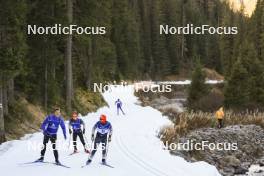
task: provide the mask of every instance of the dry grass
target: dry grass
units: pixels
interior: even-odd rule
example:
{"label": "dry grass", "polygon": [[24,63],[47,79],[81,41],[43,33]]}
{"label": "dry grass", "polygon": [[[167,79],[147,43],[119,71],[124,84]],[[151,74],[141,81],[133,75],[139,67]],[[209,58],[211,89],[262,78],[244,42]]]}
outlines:
{"label": "dry grass", "polygon": [[254,124],[262,127],[263,129],[264,127],[264,113],[262,112],[252,111],[254,112],[237,113],[231,112],[227,112],[225,115],[225,117],[224,122],[228,125],[242,124],[243,125]]}
{"label": "dry grass", "polygon": [[96,93],[89,91],[81,89],[77,89],[75,93],[74,105],[77,111],[81,113],[82,114],[86,114],[89,112],[95,112],[98,108],[103,106],[106,105],[106,104],[101,94],[100,93]]}
{"label": "dry grass", "polygon": [[5,116],[5,122],[6,136],[7,140],[17,139],[17,138],[22,136],[27,133],[32,133],[36,131],[38,131],[39,128],[41,123],[45,117],[46,114],[42,107],[38,105],[33,104],[29,102],[24,98],[20,96],[17,100],[10,108],[9,116]]}
{"label": "dry grass", "polygon": [[[187,134],[191,131],[197,129],[210,127],[215,128],[217,123],[214,113],[194,112],[190,112],[176,113],[173,109],[169,110],[167,108],[167,111],[163,113],[165,114],[163,115],[168,115],[174,124],[175,125],[168,126],[164,126],[160,131],[159,137],[165,142],[166,141],[170,142],[177,141],[178,138]],[[235,113],[231,111],[227,111],[225,115],[224,122],[224,126],[235,125],[242,124],[240,125],[245,125],[254,124],[260,126],[264,129],[264,113],[259,112],[255,111],[256,112]]]}

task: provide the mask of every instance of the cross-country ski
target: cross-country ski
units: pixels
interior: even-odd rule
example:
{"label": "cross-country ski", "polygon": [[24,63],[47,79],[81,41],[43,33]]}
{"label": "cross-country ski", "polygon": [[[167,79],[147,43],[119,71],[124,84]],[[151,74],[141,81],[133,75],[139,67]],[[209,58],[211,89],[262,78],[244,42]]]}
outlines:
{"label": "cross-country ski", "polygon": [[36,164],[53,164],[57,166],[60,166],[66,168],[70,168],[70,167],[65,165],[61,163],[55,163],[43,161],[37,160],[36,161],[30,162],[21,163],[18,165],[29,165],[33,164],[31,165]]}
{"label": "cross-country ski", "polygon": [[100,164],[104,166],[111,167],[109,168],[113,168],[115,167],[105,162],[101,162]]}

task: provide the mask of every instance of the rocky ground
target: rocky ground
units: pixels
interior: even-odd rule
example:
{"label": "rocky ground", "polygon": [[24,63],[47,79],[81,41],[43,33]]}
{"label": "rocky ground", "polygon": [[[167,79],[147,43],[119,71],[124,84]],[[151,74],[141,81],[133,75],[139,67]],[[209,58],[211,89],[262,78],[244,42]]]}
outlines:
{"label": "rocky ground", "polygon": [[[246,174],[251,166],[252,164],[257,165],[264,166],[264,129],[258,126],[254,125],[236,125],[230,126],[220,129],[210,128],[205,128],[196,130],[191,132],[184,137],[180,137],[179,141],[175,141],[175,143],[185,143],[188,141],[194,141],[194,143],[202,143],[202,141],[207,141],[214,144],[225,143],[228,145],[237,144],[236,149],[232,150],[212,150],[207,147],[203,150],[191,150],[189,151],[171,150],[172,154],[180,156],[188,160],[193,162],[201,160],[205,161],[216,166],[223,175],[228,176],[232,176],[238,174]],[[260,168],[255,172],[259,172],[264,176],[264,171]]]}

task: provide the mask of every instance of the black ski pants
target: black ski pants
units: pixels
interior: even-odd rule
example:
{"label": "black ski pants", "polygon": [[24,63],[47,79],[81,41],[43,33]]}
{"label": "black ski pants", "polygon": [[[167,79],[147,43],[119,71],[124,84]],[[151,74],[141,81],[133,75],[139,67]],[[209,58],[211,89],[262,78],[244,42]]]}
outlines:
{"label": "black ski pants", "polygon": [[85,142],[84,137],[82,131],[76,131],[78,132],[73,132],[73,145],[75,150],[77,150],[77,136],[79,136],[80,140],[83,145],[84,146],[85,146]]}
{"label": "black ski pants", "polygon": [[102,146],[102,155],[103,159],[105,159],[107,154],[107,134],[102,135],[97,133],[96,137],[95,137],[93,149],[91,153],[90,158],[94,158],[93,157],[95,154],[99,145],[100,145],[101,142]]}
{"label": "black ski pants", "polygon": [[43,144],[43,149],[41,151],[41,157],[44,157],[46,150],[46,146],[50,139],[50,142],[51,140],[54,156],[56,161],[58,161],[58,150],[57,152],[56,145],[57,135],[50,135],[52,136],[48,135],[44,135]]}

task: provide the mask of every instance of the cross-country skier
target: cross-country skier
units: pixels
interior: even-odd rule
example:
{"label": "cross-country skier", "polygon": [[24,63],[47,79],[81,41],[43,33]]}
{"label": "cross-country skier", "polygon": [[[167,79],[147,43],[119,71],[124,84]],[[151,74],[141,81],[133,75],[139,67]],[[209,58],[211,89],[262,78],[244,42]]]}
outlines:
{"label": "cross-country skier", "polygon": [[84,141],[85,128],[85,124],[83,120],[78,118],[78,114],[77,111],[75,111],[72,113],[72,117],[69,122],[69,130],[70,136],[73,132],[73,139],[74,153],[75,153],[79,152],[77,150],[77,143],[76,145],[77,136],[79,136],[80,140],[84,147],[85,152],[88,153],[90,152],[88,151],[90,150],[86,149],[85,139]]}
{"label": "cross-country skier", "polygon": [[44,136],[43,143],[43,148],[41,151],[41,157],[37,160],[39,161],[43,161],[46,149],[46,145],[49,141],[49,140],[51,141],[54,155],[56,164],[61,165],[61,164],[59,161],[58,151],[57,151],[56,147],[57,133],[59,126],[61,126],[63,133],[65,141],[66,139],[66,131],[64,121],[61,115],[60,108],[55,108],[53,114],[47,116],[41,126]]}
{"label": "cross-country skier", "polygon": [[117,115],[119,115],[119,111],[120,109],[123,114],[124,116],[125,114],[122,109],[122,103],[119,98],[118,100],[117,98],[117,102],[116,100],[115,104],[117,107]]}
{"label": "cross-country skier", "polygon": [[[100,121],[97,122],[94,126],[92,130],[91,140],[94,142],[93,150],[92,151],[87,162],[85,163],[87,164],[91,163],[92,159],[94,156],[100,143],[102,143],[102,163],[105,164],[106,162],[107,150],[108,146],[108,142],[111,142],[112,131],[112,126],[110,122],[108,122],[105,115],[101,115],[100,117]],[[96,135],[94,135],[95,133],[96,130]]]}

